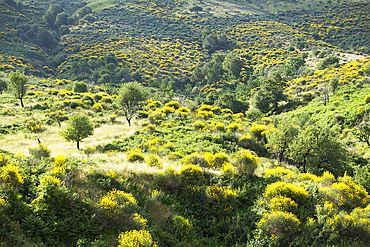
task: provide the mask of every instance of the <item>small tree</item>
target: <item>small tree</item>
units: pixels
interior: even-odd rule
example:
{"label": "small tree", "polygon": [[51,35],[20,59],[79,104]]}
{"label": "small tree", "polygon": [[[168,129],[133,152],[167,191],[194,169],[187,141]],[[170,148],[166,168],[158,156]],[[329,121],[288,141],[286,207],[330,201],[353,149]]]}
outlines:
{"label": "small tree", "polygon": [[27,81],[28,83],[28,78],[23,74],[18,71],[14,72],[11,72],[9,76],[10,82],[11,87],[16,98],[19,99],[20,99],[21,105],[23,107],[24,107],[23,100],[23,98],[26,94],[28,89],[26,85]]}
{"label": "small tree", "polygon": [[138,107],[140,102],[147,100],[147,96],[146,91],[139,83],[135,82],[128,82],[130,83],[123,84],[119,92],[120,97],[119,98],[119,103],[123,108],[123,110],[125,114],[126,119],[130,127],[131,121],[131,120]]}
{"label": "small tree", "polygon": [[1,79],[0,80],[0,94],[1,94],[8,89],[8,85],[6,81]]}
{"label": "small tree", "polygon": [[94,129],[93,125],[89,119],[85,114],[81,113],[78,113],[74,115],[67,121],[67,126],[62,130],[61,134],[63,138],[67,141],[76,141],[77,143],[77,149],[79,149],[79,143],[84,139],[91,135],[93,135]]}

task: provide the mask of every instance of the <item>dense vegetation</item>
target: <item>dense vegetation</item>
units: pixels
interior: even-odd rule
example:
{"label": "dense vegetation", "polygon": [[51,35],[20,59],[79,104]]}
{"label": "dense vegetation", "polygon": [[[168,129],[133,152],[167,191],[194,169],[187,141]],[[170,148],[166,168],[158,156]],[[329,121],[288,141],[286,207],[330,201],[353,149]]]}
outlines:
{"label": "dense vegetation", "polygon": [[370,235],[370,164],[370,112],[369,1],[184,1],[103,0],[25,1],[1,0],[0,5],[0,137],[0,246],[335,246],[365,246]]}

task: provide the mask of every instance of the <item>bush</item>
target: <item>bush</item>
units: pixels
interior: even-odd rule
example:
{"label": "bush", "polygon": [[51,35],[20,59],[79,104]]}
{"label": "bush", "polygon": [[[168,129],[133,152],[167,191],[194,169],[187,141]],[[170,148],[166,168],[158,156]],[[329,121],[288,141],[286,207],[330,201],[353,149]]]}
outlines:
{"label": "bush", "polygon": [[131,230],[120,234],[117,240],[118,240],[118,247],[152,247],[157,246],[155,242],[153,240],[151,235],[148,231],[144,230],[138,230],[140,231],[135,230]]}
{"label": "bush", "polygon": [[147,159],[146,162],[149,166],[154,167],[154,166],[160,168],[162,167],[161,160],[160,162],[160,157],[158,155],[154,154],[150,154]]}
{"label": "bush", "polygon": [[207,120],[213,117],[213,112],[211,111],[198,111],[198,116],[204,119],[205,120]]}
{"label": "bush", "polygon": [[1,153],[0,151],[0,167],[7,165],[7,164],[9,160],[9,155],[4,154],[6,153]]}
{"label": "bush", "polygon": [[44,126],[43,125],[38,119],[29,119],[27,120],[26,121],[26,128],[30,130],[33,133],[40,133],[46,130],[46,127]]}
{"label": "bush", "polygon": [[274,238],[284,235],[289,235],[284,237],[286,238],[291,235],[300,231],[301,223],[298,219],[295,214],[279,211],[273,211],[270,213],[264,214],[262,219],[257,223],[258,230],[259,230],[261,235]]}
{"label": "bush", "polygon": [[114,189],[110,191],[100,199],[97,205],[98,209],[105,214],[110,218],[119,220],[121,218],[126,218],[134,213],[138,206],[136,200],[131,193],[126,193],[119,190]]}
{"label": "bush", "polygon": [[266,125],[259,125],[253,124],[250,130],[252,137],[254,137],[257,141],[261,141],[265,140],[265,133],[267,132],[268,128]]}
{"label": "bush", "polygon": [[47,158],[50,157],[50,153],[51,151],[49,147],[46,144],[40,143],[39,142],[38,146],[37,146],[33,148],[29,148],[29,153],[37,159]]}
{"label": "bush", "polygon": [[364,100],[365,105],[366,104],[370,103],[370,94],[366,96]]}
{"label": "bush", "polygon": [[196,131],[197,130],[203,130],[201,129],[205,128],[206,125],[201,121],[196,121],[193,125]]}
{"label": "bush", "polygon": [[192,154],[185,156],[183,160],[183,163],[187,164],[191,164],[195,165],[199,164],[201,159],[201,155],[197,153],[192,153]]}
{"label": "bush", "polygon": [[270,200],[275,197],[282,196],[289,198],[290,198],[296,202],[301,205],[309,198],[309,195],[305,189],[301,187],[289,183],[281,182],[276,182],[271,184],[269,184],[266,188],[263,197],[267,199],[268,200]]}
{"label": "bush", "polygon": [[235,133],[239,130],[243,129],[242,128],[242,126],[240,124],[236,123],[232,123],[230,124],[226,127],[227,131],[229,131]]}
{"label": "bush", "polygon": [[237,170],[235,166],[234,166],[229,163],[224,163],[222,166],[221,170],[220,171],[223,176],[227,177],[231,177],[237,174]]}
{"label": "bush", "polygon": [[92,109],[96,112],[102,112],[103,110],[103,108],[101,104],[97,103],[93,105]]}
{"label": "bush", "polygon": [[168,159],[173,160],[179,160],[183,158],[184,156],[184,155],[178,152],[171,152],[168,157]]}
{"label": "bush", "polygon": [[205,111],[212,111],[212,106],[208,105],[204,104],[206,105],[202,105],[198,110],[198,112]]}
{"label": "bush", "polygon": [[127,158],[129,162],[142,161],[144,160],[144,157],[142,153],[137,151],[131,150],[130,150],[127,155]]}
{"label": "bush", "polygon": [[180,104],[176,101],[172,101],[167,103],[166,103],[164,107],[168,107],[176,109],[175,110],[180,108]]}
{"label": "bush", "polygon": [[269,207],[271,211],[277,211],[290,212],[294,213],[297,212],[298,208],[298,204],[295,201],[288,197],[282,196],[278,196],[272,198],[269,203]]}
{"label": "bush", "polygon": [[191,184],[198,184],[203,183],[203,182],[205,178],[204,178],[202,169],[198,166],[190,164],[191,165],[186,165],[182,167],[179,171],[179,174],[183,181],[183,183],[188,185]]}
{"label": "bush", "polygon": [[252,175],[257,167],[258,163],[258,158],[256,154],[248,150],[240,150],[236,155],[235,160],[235,164],[237,168],[237,173],[241,175]]}
{"label": "bush", "polygon": [[174,227],[174,234],[177,239],[181,241],[181,240],[186,239],[191,231],[192,227],[192,225],[189,220],[181,216],[174,216],[172,219]]}
{"label": "bush", "polygon": [[352,209],[356,207],[363,207],[370,203],[370,197],[367,191],[360,185],[358,185],[352,181],[352,178],[348,176],[338,178],[339,182],[335,183],[328,187],[321,189],[325,201],[332,202],[334,206],[338,208],[347,210]]}
{"label": "bush", "polygon": [[9,192],[16,191],[19,189],[20,185],[24,183],[24,181],[19,171],[18,167],[12,164],[9,164],[1,168],[0,180],[2,185],[5,189],[7,191],[11,191]]}
{"label": "bush", "polygon": [[97,148],[90,146],[92,145],[88,145],[88,146],[81,150],[87,155],[88,159],[90,156],[91,155],[95,153],[96,149]]}

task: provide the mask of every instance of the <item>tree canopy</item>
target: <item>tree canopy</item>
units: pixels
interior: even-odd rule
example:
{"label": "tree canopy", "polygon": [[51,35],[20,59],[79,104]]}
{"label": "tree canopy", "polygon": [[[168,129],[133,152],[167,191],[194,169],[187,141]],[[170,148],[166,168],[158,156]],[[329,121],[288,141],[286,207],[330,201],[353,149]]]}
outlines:
{"label": "tree canopy", "polygon": [[11,72],[9,76],[10,82],[11,87],[16,98],[20,100],[22,108],[23,106],[24,108],[23,99],[23,98],[26,94],[28,90],[28,88],[26,85],[27,81],[28,83],[28,78],[23,74],[18,71],[14,72]]}
{"label": "tree canopy", "polygon": [[118,99],[120,104],[123,108],[124,113],[129,126],[131,126],[131,120],[133,116],[137,110],[140,102],[147,100],[148,97],[145,88],[142,86],[137,82],[129,82],[125,84],[122,84],[121,88],[119,92],[119,99]]}
{"label": "tree canopy", "polygon": [[75,141],[77,144],[77,149],[79,149],[80,145],[79,145],[81,141],[91,135],[93,135],[94,129],[93,125],[89,119],[88,116],[82,113],[77,113],[72,116],[67,122],[67,126],[62,130],[61,134],[63,138],[67,141]]}

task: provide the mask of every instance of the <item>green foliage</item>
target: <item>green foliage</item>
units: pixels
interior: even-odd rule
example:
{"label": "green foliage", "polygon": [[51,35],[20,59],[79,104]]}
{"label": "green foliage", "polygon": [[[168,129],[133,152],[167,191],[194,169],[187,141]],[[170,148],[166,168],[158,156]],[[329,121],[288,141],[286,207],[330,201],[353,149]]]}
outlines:
{"label": "green foliage", "polygon": [[72,116],[67,122],[67,126],[62,130],[61,135],[66,141],[75,141],[77,144],[77,149],[79,149],[79,143],[84,139],[93,134],[94,128],[91,122],[88,117],[88,116],[82,113],[77,113]]}
{"label": "green foliage", "polygon": [[76,92],[81,93],[86,92],[88,91],[87,86],[87,84],[83,82],[78,82],[78,81],[74,83],[73,87],[73,91]]}
{"label": "green foliage", "polygon": [[8,88],[8,84],[5,80],[1,79],[0,80],[0,94],[1,94],[7,90]]}
{"label": "green foliage", "polygon": [[123,84],[119,92],[120,97],[118,99],[120,104],[123,108],[124,113],[129,125],[131,124],[131,120],[138,107],[139,103],[144,101],[148,98],[147,94],[145,90],[139,83],[135,82],[128,82],[130,83]]}
{"label": "green foliage", "polygon": [[9,76],[9,82],[13,92],[16,98],[20,100],[22,108],[23,106],[24,108],[23,99],[23,98],[26,94],[28,90],[28,88],[26,84],[28,82],[28,78],[23,74],[18,71],[14,72],[11,72]]}
{"label": "green foliage", "polygon": [[127,157],[128,161],[131,162],[140,161],[144,161],[144,157],[141,152],[133,150],[132,150],[128,152]]}
{"label": "green foliage", "polygon": [[258,165],[258,156],[254,153],[248,150],[240,150],[236,155],[235,160],[235,164],[237,168],[237,173],[243,176],[249,176],[253,175]]}
{"label": "green foliage", "polygon": [[29,148],[29,153],[34,157],[37,159],[47,158],[50,157],[50,153],[51,151],[49,147],[46,144],[40,143],[39,142],[38,146],[37,146],[33,148]]}

